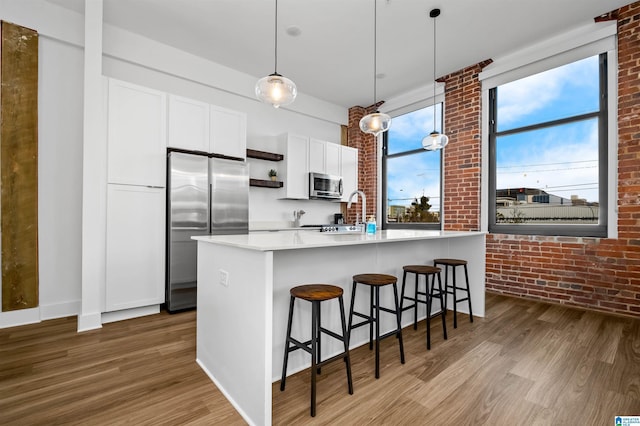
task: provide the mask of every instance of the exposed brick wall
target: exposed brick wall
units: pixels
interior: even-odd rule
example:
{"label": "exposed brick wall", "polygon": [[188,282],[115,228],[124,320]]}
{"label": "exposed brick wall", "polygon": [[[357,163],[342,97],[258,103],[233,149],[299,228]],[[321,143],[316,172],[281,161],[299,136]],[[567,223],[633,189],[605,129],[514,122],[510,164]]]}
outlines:
{"label": "exposed brick wall", "polygon": [[[607,14],[606,20],[617,18],[618,24],[618,212],[618,239],[607,239],[491,234],[487,236],[486,285],[488,290],[506,294],[640,317],[640,1]],[[451,141],[445,150],[444,169],[444,225],[446,230],[475,230],[480,228],[481,90],[478,74],[489,62],[484,62],[438,79],[445,82],[445,130]],[[360,149],[360,187],[365,190],[369,200],[375,200],[377,159],[372,137],[359,132],[358,122],[371,108],[354,107],[349,110],[349,145]],[[367,212],[372,212],[376,205],[372,202]]]}
{"label": "exposed brick wall", "polygon": [[[367,114],[375,111],[382,102],[376,105],[368,107],[364,107],[356,106],[349,109],[349,121],[347,133],[348,142],[348,146],[358,149],[358,168],[359,172],[358,181],[358,188],[364,192],[367,198],[367,216],[373,215],[377,215],[376,209],[377,191],[377,169],[378,165],[376,140],[372,135],[363,133],[359,127],[359,120]],[[353,223],[356,219],[356,214],[360,214],[362,208],[358,205],[352,205],[352,209],[347,209],[345,217],[347,223]]]}
{"label": "exposed brick wall", "polygon": [[618,239],[605,239],[503,235],[495,234],[487,236],[487,288],[502,293],[636,316],[640,316],[640,77],[640,2],[636,2],[610,14],[618,18],[618,59],[619,63],[618,80]]}
{"label": "exposed brick wall", "polygon": [[445,83],[445,99],[444,128],[449,140],[444,153],[444,197],[443,208],[444,230],[468,231],[480,229],[480,189],[481,153],[481,85],[478,79],[479,72],[492,61],[488,60],[443,77],[437,80]]}

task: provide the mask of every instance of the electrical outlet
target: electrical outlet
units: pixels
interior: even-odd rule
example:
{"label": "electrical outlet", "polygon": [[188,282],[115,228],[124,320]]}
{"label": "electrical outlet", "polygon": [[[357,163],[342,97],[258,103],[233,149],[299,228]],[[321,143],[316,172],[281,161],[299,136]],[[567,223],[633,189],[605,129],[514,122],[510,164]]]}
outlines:
{"label": "electrical outlet", "polygon": [[228,286],[229,274],[227,271],[220,269],[219,272],[219,281],[220,285],[227,287]]}

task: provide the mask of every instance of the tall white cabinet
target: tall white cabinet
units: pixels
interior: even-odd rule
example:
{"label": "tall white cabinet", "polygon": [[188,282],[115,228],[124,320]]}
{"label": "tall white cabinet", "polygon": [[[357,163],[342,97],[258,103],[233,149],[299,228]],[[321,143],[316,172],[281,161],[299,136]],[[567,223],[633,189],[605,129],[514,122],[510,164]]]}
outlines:
{"label": "tall white cabinet", "polygon": [[164,303],[164,243],[166,164],[167,98],[166,93],[109,78],[108,87],[108,168],[106,250],[106,282],[104,311],[107,312]]}
{"label": "tall white cabinet", "polygon": [[304,136],[289,134],[285,134],[281,136],[281,142],[284,153],[284,163],[280,175],[284,183],[285,194],[284,198],[293,199],[309,199],[309,163],[310,155],[309,151],[310,147],[309,138]]}
{"label": "tall white cabinet", "polygon": [[155,90],[112,79],[109,79],[108,96],[108,182],[133,185],[147,185],[165,187],[166,121],[166,94]]}

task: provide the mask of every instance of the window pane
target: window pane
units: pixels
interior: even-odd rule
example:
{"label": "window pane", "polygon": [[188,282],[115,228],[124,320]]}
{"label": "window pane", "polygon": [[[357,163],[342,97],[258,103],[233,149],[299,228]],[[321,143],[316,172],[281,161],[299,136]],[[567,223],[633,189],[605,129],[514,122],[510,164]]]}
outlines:
{"label": "window pane", "polygon": [[573,63],[537,74],[500,86],[497,90],[497,128],[498,132],[516,128],[598,111],[599,107],[599,59],[597,55]]}
{"label": "window pane", "polygon": [[[391,127],[388,132],[388,137],[387,154],[393,154],[410,151],[418,149],[422,149],[422,139],[434,130],[433,120],[434,118],[433,105],[419,110],[393,118]],[[436,118],[438,125],[436,130],[441,131],[441,110],[442,104],[436,105]]]}
{"label": "window pane", "polygon": [[496,223],[525,224],[564,223],[598,223],[599,195],[598,118],[561,125],[496,138]]}
{"label": "window pane", "polygon": [[387,223],[425,222],[437,224],[440,220],[440,151],[420,151],[420,152],[403,156],[388,158],[386,163],[387,173]]}

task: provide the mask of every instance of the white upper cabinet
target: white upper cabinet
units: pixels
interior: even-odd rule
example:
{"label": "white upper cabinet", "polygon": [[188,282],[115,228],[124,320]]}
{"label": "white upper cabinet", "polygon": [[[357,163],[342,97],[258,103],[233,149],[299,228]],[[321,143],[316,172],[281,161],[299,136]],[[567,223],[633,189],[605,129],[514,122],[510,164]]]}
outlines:
{"label": "white upper cabinet", "polygon": [[340,176],[341,174],[341,145],[317,139],[311,138],[309,141],[309,172],[323,173],[331,175]]}
{"label": "white upper cabinet", "polygon": [[[350,194],[358,188],[358,149],[345,146],[340,146],[341,150],[341,170],[340,174],[343,179],[343,194],[342,201],[347,202]],[[357,199],[353,198],[355,202]]]}
{"label": "white upper cabinet", "polygon": [[341,176],[341,145],[327,142],[325,145],[325,173],[330,175]]}
{"label": "white upper cabinet", "polygon": [[209,152],[210,115],[209,104],[195,100],[181,97],[173,95],[169,95],[169,106],[168,147],[177,148],[194,151]]}
{"label": "white upper cabinet", "polygon": [[167,98],[165,93],[151,89],[109,78],[108,107],[108,183],[134,184],[165,187],[166,151],[166,124]]}
{"label": "white upper cabinet", "polygon": [[309,150],[308,154],[309,158],[308,162],[309,166],[309,172],[322,173],[326,173],[326,163],[325,150],[326,142],[318,139],[311,138],[309,141]]}
{"label": "white upper cabinet", "polygon": [[241,112],[231,110],[211,105],[210,108],[210,152],[243,159],[246,158],[246,133],[247,121],[246,114]]}
{"label": "white upper cabinet", "polygon": [[310,142],[308,137],[289,134],[284,134],[281,138],[284,154],[283,166],[280,172],[280,178],[284,181],[285,198],[294,199],[308,199],[309,195],[309,169],[308,167]]}

